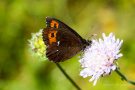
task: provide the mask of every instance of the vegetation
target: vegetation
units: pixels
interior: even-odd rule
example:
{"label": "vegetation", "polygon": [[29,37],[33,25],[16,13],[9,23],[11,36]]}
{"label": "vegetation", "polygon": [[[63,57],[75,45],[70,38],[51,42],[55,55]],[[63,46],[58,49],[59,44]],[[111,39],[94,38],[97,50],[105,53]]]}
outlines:
{"label": "vegetation", "polygon": [[[1,0],[0,3],[0,58],[0,90],[76,90],[72,85],[60,71],[55,64],[47,60],[40,60],[39,58],[35,58],[29,51],[28,41],[31,37],[31,33],[37,32],[41,29],[46,27],[45,22],[45,17],[48,16],[54,17],[64,22],[71,27],[83,37],[86,39],[95,38],[91,36],[96,33],[98,38],[101,34],[103,32],[107,33],[114,32],[118,38],[123,39],[124,43],[121,49],[124,56],[118,61],[119,66],[121,71],[131,80],[135,80],[135,40],[134,36],[135,32],[135,0]],[[134,86],[126,82],[121,80],[119,76],[116,72],[111,73],[109,76],[101,78],[95,86],[92,85],[92,83],[88,82],[89,78],[84,79],[79,75],[81,67],[78,61],[78,56],[73,57],[73,58],[62,63],[60,63],[66,71],[83,90],[134,90],[135,88]]]}

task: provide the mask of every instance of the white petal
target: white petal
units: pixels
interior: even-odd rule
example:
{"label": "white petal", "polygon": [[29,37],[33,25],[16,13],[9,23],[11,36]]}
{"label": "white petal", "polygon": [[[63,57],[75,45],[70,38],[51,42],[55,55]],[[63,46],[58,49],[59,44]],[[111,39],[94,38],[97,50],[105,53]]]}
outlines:
{"label": "white petal", "polygon": [[119,50],[123,42],[123,40],[117,39],[115,37],[113,33],[110,33],[109,36],[107,36],[103,33],[102,35],[103,39],[99,38],[98,40],[92,40],[92,44],[89,46],[84,50],[84,54],[79,62],[80,62],[83,69],[80,73],[81,76],[85,78],[89,76],[91,76],[90,82],[94,80],[93,85],[96,85],[97,80],[99,79],[101,75],[105,75],[109,74],[112,70],[115,70],[117,66],[116,66],[114,62],[121,57],[122,57],[122,55]]}

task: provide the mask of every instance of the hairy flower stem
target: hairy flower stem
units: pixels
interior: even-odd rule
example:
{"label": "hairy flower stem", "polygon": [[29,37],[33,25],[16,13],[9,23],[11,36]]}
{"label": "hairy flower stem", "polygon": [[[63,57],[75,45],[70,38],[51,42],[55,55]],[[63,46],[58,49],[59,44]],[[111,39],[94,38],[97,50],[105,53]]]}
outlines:
{"label": "hairy flower stem", "polygon": [[117,69],[115,70],[118,75],[120,76],[122,80],[124,80],[129,83],[133,85],[135,85],[135,82],[127,79],[125,75],[124,75]]}
{"label": "hairy flower stem", "polygon": [[81,89],[71,78],[64,70],[61,66],[60,64],[56,63],[57,66],[60,70],[65,76],[73,85],[77,90],[81,90]]}

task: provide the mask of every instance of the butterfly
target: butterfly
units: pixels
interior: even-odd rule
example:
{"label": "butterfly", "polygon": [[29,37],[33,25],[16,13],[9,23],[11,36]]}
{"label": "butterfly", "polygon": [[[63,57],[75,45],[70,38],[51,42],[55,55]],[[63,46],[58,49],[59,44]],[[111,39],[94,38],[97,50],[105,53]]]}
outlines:
{"label": "butterfly", "polygon": [[49,60],[55,62],[61,62],[69,59],[76,55],[77,53],[85,49],[86,47],[87,46],[91,44],[91,41],[83,39],[80,35],[64,23],[61,21],[51,17],[46,17],[46,26],[47,24],[46,28],[44,28],[42,33],[43,39],[44,42],[47,47],[46,50],[46,55]]}

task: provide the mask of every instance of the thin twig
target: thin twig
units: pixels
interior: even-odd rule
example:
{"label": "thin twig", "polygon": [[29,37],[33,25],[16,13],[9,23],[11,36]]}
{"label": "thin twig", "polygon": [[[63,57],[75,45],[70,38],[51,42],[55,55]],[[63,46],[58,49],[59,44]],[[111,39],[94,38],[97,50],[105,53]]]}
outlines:
{"label": "thin twig", "polygon": [[74,88],[75,86],[77,90],[81,90],[81,89],[71,78],[64,70],[60,65],[61,64],[56,63],[57,66],[60,70],[65,76],[74,86]]}
{"label": "thin twig", "polygon": [[115,70],[118,75],[121,76],[121,79],[126,81],[127,82],[133,85],[135,85],[135,82],[127,79],[126,76],[125,76],[117,69]]}

